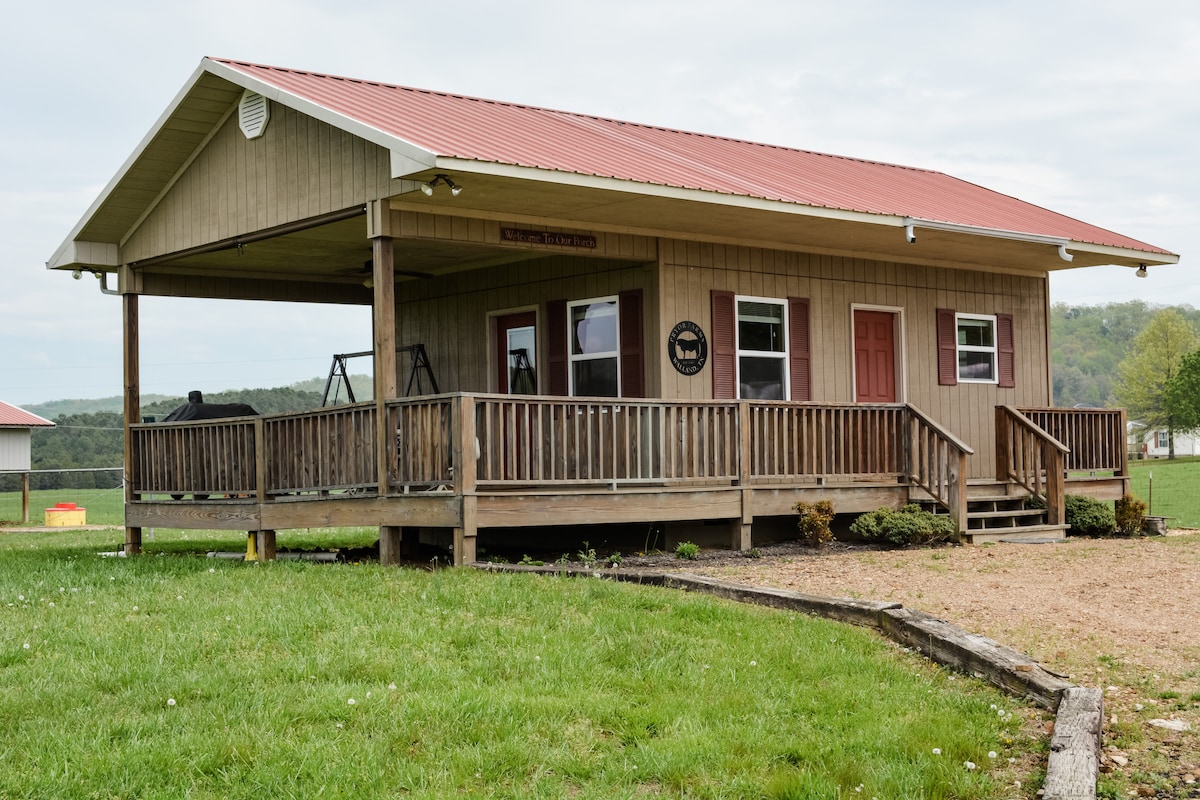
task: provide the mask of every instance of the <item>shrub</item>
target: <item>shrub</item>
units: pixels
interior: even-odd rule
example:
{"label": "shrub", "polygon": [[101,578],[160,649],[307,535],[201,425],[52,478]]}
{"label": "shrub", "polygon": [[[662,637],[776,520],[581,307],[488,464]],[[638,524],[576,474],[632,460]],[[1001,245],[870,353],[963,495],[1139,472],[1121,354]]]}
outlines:
{"label": "shrub", "polygon": [[1122,536],[1138,536],[1142,534],[1145,514],[1147,507],[1145,503],[1132,494],[1127,494],[1115,503],[1114,514],[1116,531]]}
{"label": "shrub", "polygon": [[677,558],[689,560],[695,560],[699,553],[700,548],[697,544],[690,542],[680,542],[675,549],[675,554]]}
{"label": "shrub", "polygon": [[1067,494],[1065,498],[1065,522],[1071,526],[1068,534],[1084,536],[1112,536],[1116,529],[1116,523],[1113,510],[1103,502],[1086,496]]}
{"label": "shrub", "polygon": [[801,501],[795,504],[794,508],[799,514],[798,526],[804,539],[811,545],[815,547],[820,547],[834,539],[829,525],[834,517],[834,507],[832,502],[827,500],[820,500],[813,503]]}
{"label": "shrub", "polygon": [[898,510],[883,508],[860,515],[850,527],[851,532],[869,541],[890,543],[895,545],[926,544],[948,540],[955,534],[955,528],[949,517],[936,515],[915,504],[909,504]]}

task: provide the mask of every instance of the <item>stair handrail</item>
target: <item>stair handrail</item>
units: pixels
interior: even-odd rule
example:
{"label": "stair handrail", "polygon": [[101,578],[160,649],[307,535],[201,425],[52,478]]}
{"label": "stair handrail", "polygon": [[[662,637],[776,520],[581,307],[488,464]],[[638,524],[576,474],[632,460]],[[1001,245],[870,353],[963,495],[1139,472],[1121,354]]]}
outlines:
{"label": "stair handrail", "polygon": [[1046,523],[1053,525],[1065,524],[1065,493],[1066,459],[1071,450],[1013,406],[999,404],[996,408],[996,474],[999,479],[1017,483],[1047,505]]}
{"label": "stair handrail", "polygon": [[906,403],[910,428],[907,438],[907,473],[909,482],[923,489],[940,505],[946,509],[952,520],[959,540],[968,531],[967,497],[967,457],[975,453],[974,449],[911,403]]}

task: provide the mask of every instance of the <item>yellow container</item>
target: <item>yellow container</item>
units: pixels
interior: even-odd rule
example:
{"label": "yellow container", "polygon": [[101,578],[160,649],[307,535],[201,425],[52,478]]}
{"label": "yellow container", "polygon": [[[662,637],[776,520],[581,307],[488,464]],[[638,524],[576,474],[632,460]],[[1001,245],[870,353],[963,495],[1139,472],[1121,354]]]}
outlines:
{"label": "yellow container", "polygon": [[53,508],[45,509],[45,526],[50,527],[69,527],[86,525],[86,509],[79,507],[74,503],[59,503]]}

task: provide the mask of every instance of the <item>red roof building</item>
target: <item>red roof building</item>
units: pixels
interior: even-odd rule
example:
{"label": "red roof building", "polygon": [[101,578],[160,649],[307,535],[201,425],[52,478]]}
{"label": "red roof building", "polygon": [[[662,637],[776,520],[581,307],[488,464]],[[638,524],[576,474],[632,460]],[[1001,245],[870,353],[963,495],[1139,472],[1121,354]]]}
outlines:
{"label": "red roof building", "polygon": [[[567,112],[225,59],[205,59],[47,264],[52,269],[94,271],[121,296],[125,343],[125,420],[139,420],[138,308],[160,296],[370,305],[374,323],[375,404],[350,421],[327,409],[306,417],[174,429],[128,423],[130,547],[135,549],[140,525],[182,528],[226,524],[269,530],[318,525],[323,520],[382,525],[383,550],[391,552],[400,526],[453,529],[457,560],[470,560],[479,530],[559,524],[727,521],[736,547],[748,547],[754,518],[789,516],[797,499],[836,496],[839,512],[858,512],[923,496],[949,510],[964,536],[991,536],[974,528],[1033,517],[1026,508],[968,512],[965,479],[988,483],[1001,498],[1035,495],[1047,506],[1044,531],[1061,534],[1061,474],[1086,475],[1091,496],[1118,497],[1128,488],[1122,411],[1052,409],[1048,274],[1056,270],[1115,264],[1134,270],[1179,261],[1174,252],[942,173]],[[191,510],[185,497],[238,507]]]}

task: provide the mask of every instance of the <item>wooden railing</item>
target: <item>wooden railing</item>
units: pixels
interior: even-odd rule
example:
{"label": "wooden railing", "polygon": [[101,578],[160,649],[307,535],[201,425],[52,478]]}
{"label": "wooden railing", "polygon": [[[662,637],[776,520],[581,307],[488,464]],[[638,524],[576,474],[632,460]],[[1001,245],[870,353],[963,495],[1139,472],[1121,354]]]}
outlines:
{"label": "wooden railing", "polygon": [[839,478],[847,477],[899,479],[905,475],[904,420],[908,413],[907,407],[896,405],[829,405],[757,402],[743,402],[740,417],[749,420],[749,475],[751,480],[775,480],[803,477]]}
{"label": "wooden railing", "polygon": [[1063,524],[1065,520],[1064,509],[1064,487],[1067,459],[1071,450],[1020,411],[1010,406],[996,406],[996,472],[998,479],[1014,481],[1046,504],[1047,511],[1046,520],[1048,524]]}
{"label": "wooden railing", "polygon": [[[612,489],[632,485],[750,485],[827,480],[880,480],[915,483],[960,519],[962,464],[971,449],[909,405],[837,405],[734,401],[676,401],[561,398],[496,395],[451,394],[387,401],[388,492],[441,491],[460,493],[521,487],[546,488],[597,485]],[[376,404],[362,403],[309,412],[190,423],[131,425],[135,458],[131,479],[135,497],[158,495],[268,500],[277,495],[353,491],[378,492]]]}
{"label": "wooden railing", "polygon": [[240,417],[210,421],[134,425],[131,430],[133,459],[127,471],[135,494],[165,494],[179,498],[186,494],[201,500],[213,495],[229,496],[254,495],[258,488],[258,441],[261,418]]}
{"label": "wooden railing", "polygon": [[1126,413],[1124,409],[1026,408],[1019,408],[1020,412],[1031,422],[1068,448],[1065,467],[1067,472],[1111,472],[1118,476],[1128,475],[1128,457],[1126,441]]}
{"label": "wooden railing", "polygon": [[911,404],[906,406],[908,412],[905,436],[907,447],[907,479],[928,492],[934,500],[947,509],[960,536],[967,531],[967,457],[975,451]]}
{"label": "wooden railing", "polygon": [[314,411],[262,418],[263,433],[260,440],[265,470],[265,491],[269,494],[291,494],[316,491],[359,490],[374,491],[378,483],[375,455],[375,427],[376,411],[373,403],[358,403]]}
{"label": "wooden railing", "polygon": [[454,478],[453,439],[454,421],[462,418],[457,409],[462,397],[455,395],[438,395],[390,401],[386,404],[388,419],[387,430],[396,432],[389,442],[388,463],[394,471],[388,478],[389,490],[405,492],[415,489],[428,489],[452,485]]}
{"label": "wooden railing", "polygon": [[737,403],[577,399],[498,395],[474,395],[475,433],[479,449],[475,483],[481,488],[526,485],[627,484],[641,483],[726,482],[738,479],[739,432]]}

